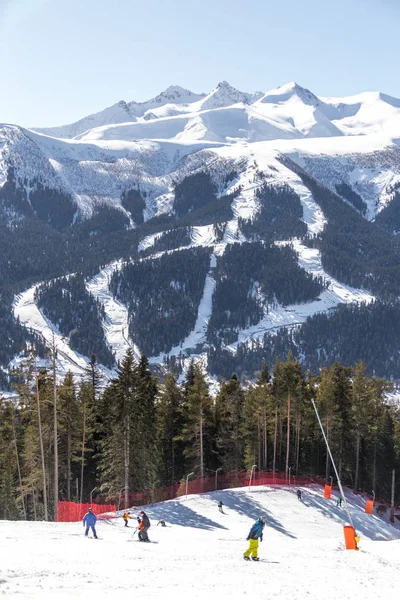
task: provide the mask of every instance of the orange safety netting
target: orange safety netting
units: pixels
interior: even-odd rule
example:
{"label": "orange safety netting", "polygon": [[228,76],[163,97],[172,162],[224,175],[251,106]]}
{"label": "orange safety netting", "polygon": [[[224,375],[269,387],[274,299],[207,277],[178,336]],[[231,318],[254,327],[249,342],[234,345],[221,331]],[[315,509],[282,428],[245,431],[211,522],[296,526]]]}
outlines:
{"label": "orange safety netting", "polygon": [[89,507],[92,507],[95,515],[101,520],[115,515],[116,508],[114,504],[83,504],[65,501],[60,501],[58,505],[57,522],[74,522],[82,520],[84,516],[88,511]]}

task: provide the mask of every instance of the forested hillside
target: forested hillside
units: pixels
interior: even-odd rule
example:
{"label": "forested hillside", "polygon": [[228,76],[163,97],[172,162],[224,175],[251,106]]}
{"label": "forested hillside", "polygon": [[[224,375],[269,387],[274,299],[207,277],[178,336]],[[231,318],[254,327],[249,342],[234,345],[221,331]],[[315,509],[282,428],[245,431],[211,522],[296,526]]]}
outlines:
{"label": "forested hillside", "polygon": [[[333,472],[311,402],[315,400],[328,435],[343,483],[357,490],[375,490],[378,497],[389,498],[392,469],[400,469],[400,412],[385,396],[391,386],[383,380],[366,374],[363,362],[349,368],[336,362],[315,377],[304,371],[290,353],[285,360],[276,362],[271,369],[259,362],[257,380],[253,385],[242,385],[235,374],[224,383],[216,397],[211,397],[201,365],[191,362],[181,386],[171,372],[163,382],[152,375],[145,355],[136,363],[130,350],[119,367],[117,377],[101,391],[96,359],[92,358],[85,375],[78,383],[70,373],[55,389],[51,371],[41,370],[38,375],[37,394],[35,370],[29,361],[19,369],[18,401],[0,400],[0,519],[38,519],[54,517],[56,503],[54,477],[58,471],[58,495],[60,499],[87,500],[95,485],[103,497],[115,499],[122,489],[137,491],[182,481],[189,472],[201,477],[220,468],[225,473],[252,468],[252,464],[263,470],[280,471],[329,477]],[[58,463],[54,454],[55,417],[57,423]],[[56,392],[57,412],[54,402]]]}

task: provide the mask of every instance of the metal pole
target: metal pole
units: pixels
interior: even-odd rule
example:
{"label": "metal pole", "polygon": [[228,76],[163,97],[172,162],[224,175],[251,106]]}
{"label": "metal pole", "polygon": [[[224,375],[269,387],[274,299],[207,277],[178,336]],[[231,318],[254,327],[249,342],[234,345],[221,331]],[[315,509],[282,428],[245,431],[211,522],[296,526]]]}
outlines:
{"label": "metal pole", "polygon": [[188,480],[190,476],[194,475],[194,472],[192,472],[188,474],[186,478],[186,497],[187,499],[188,491]]}
{"label": "metal pole", "polygon": [[253,465],[251,469],[250,477],[249,482],[249,492],[251,488],[251,486],[252,478],[254,470],[257,468],[257,465]]}
{"label": "metal pole", "polygon": [[98,488],[96,487],[95,487],[91,490],[90,495],[90,504],[92,504],[92,500],[93,492]]}
{"label": "metal pole", "polygon": [[313,399],[311,401],[315,411],[321,430],[332,464],[334,469],[338,484],[341,495],[343,499],[345,508],[348,515],[349,520],[350,524],[353,528],[355,530],[354,524],[350,514],[345,495],[344,494],[340,478],[327,440],[323,426],[321,421],[319,415],[317,408]]}
{"label": "metal pole", "polygon": [[291,484],[291,465],[289,468],[289,487]]}
{"label": "metal pole", "polygon": [[373,504],[375,501],[375,492],[373,489],[372,493],[373,497]]}
{"label": "metal pole", "polygon": [[333,485],[333,478],[334,477],[330,476],[331,484],[331,488]]}
{"label": "metal pole", "polygon": [[156,480],[152,485],[152,504],[154,504],[154,497],[155,485],[160,482],[160,480]]}
{"label": "metal pole", "polygon": [[215,490],[219,489],[218,488],[218,472],[223,469],[221,468],[223,467],[216,469],[215,474]]}
{"label": "metal pole", "polygon": [[390,522],[394,523],[394,505],[395,485],[395,469],[393,469],[392,472],[392,476],[391,495],[391,507]]}

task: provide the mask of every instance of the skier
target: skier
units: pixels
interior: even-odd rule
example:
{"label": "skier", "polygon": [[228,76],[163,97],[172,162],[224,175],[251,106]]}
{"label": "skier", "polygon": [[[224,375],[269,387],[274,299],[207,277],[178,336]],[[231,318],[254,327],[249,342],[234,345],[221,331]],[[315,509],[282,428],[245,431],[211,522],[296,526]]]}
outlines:
{"label": "skier", "polygon": [[86,526],[85,536],[88,536],[89,529],[91,528],[94,538],[98,540],[97,535],[95,528],[95,524],[97,520],[96,516],[93,512],[92,508],[90,507],[87,512],[83,518],[83,526],[87,525]]}
{"label": "skier", "polygon": [[342,502],[342,498],[339,496],[338,495],[337,502],[337,507],[341,507]]}
{"label": "skier", "polygon": [[138,536],[140,541],[148,542],[151,540],[149,540],[147,532],[151,525],[148,517],[144,511],[141,511],[139,516],[137,520],[138,520],[139,526],[139,531]]}
{"label": "skier", "polygon": [[249,548],[245,551],[243,556],[245,560],[250,561],[250,554],[253,561],[259,561],[258,554],[258,549],[259,541],[257,540],[263,541],[263,531],[265,524],[265,519],[261,516],[252,526],[248,535],[246,539],[249,541]]}
{"label": "skier", "polygon": [[297,492],[297,497],[300,502],[302,498],[302,493],[300,489],[298,489]]}
{"label": "skier", "polygon": [[218,501],[218,505],[219,511],[220,512],[223,514],[225,514],[223,510],[223,503],[220,499],[220,501]]}
{"label": "skier", "polygon": [[123,518],[125,523],[125,527],[128,527],[128,519],[130,519],[131,518],[129,513],[127,511],[125,514],[124,512]]}

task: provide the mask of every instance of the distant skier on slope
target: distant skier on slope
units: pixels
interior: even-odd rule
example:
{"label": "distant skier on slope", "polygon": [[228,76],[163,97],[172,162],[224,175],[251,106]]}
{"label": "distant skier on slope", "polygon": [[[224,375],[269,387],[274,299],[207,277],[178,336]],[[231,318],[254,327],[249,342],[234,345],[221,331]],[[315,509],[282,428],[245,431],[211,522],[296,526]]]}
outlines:
{"label": "distant skier on slope", "polygon": [[339,496],[338,495],[337,502],[337,507],[341,507],[342,503],[342,498]]}
{"label": "distant skier on slope", "polygon": [[218,502],[219,513],[220,511],[223,514],[225,514],[223,510],[224,503],[223,505],[223,503],[220,499]]}
{"label": "distant skier on slope", "polygon": [[87,525],[86,526],[85,536],[88,536],[89,530],[91,528],[94,538],[98,539],[97,538],[97,534],[95,528],[95,524],[97,520],[96,516],[93,512],[92,508],[90,507],[87,512],[83,518],[83,526]]}
{"label": "distant skier on slope", "polygon": [[259,561],[258,552],[259,540],[262,541],[263,539],[263,531],[265,524],[265,519],[261,516],[252,526],[248,535],[246,539],[249,541],[249,548],[245,551],[243,556],[245,560],[250,561],[250,556],[253,561]]}
{"label": "distant skier on slope", "polygon": [[151,525],[148,517],[144,511],[141,511],[139,517],[137,518],[139,526],[139,531],[138,536],[140,541],[147,542],[151,541],[149,540],[147,532]]}
{"label": "distant skier on slope", "polygon": [[302,498],[302,493],[300,489],[298,489],[297,492],[297,497],[300,502]]}
{"label": "distant skier on slope", "polygon": [[127,512],[125,512],[123,516],[123,519],[125,523],[125,527],[128,527],[128,519],[130,519],[131,518],[129,513]]}

